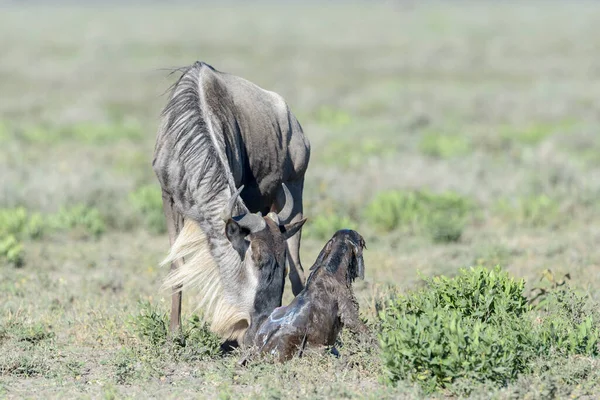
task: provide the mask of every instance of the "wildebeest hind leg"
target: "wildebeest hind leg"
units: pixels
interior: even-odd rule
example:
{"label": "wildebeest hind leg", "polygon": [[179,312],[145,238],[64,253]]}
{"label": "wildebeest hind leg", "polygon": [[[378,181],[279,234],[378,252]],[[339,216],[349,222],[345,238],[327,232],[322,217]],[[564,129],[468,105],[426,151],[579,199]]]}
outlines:
{"label": "wildebeest hind leg", "polygon": [[[172,198],[167,194],[163,192],[163,210],[165,215],[168,234],[170,242],[170,246],[172,246],[183,226],[183,219],[181,215],[174,210]],[[170,322],[170,333],[172,336],[181,329],[181,316],[182,294],[180,285],[173,288]],[[178,259],[171,264],[171,271],[178,269],[183,262],[183,259]]]}

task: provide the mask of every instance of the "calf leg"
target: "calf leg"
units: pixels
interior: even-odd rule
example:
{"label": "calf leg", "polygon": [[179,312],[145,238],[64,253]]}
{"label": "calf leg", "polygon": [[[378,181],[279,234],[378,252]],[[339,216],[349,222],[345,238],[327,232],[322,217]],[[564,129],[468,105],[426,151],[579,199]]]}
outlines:
{"label": "calf leg", "polygon": [[358,303],[354,297],[352,293],[348,293],[345,297],[338,300],[340,316],[341,321],[351,332],[367,335],[370,333],[367,327],[360,318],[359,314],[359,310]]}
{"label": "calf leg", "polygon": [[[167,194],[163,192],[163,210],[165,215],[170,244],[172,246],[183,226],[183,219],[181,215],[174,210],[173,203],[173,199]],[[181,315],[182,295],[181,286],[173,287],[170,321],[170,334],[173,335],[181,329]],[[171,265],[171,271],[178,269],[184,260],[180,259],[175,261]]]}

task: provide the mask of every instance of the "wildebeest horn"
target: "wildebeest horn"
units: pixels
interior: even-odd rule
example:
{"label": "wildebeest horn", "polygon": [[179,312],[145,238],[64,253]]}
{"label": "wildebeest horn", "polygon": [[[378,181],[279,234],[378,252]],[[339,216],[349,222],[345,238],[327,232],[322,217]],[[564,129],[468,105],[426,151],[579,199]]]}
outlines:
{"label": "wildebeest horn", "polygon": [[245,228],[249,230],[253,233],[263,230],[266,225],[265,219],[257,214],[253,214],[249,213],[241,217],[237,222],[240,226]]}
{"label": "wildebeest horn", "polygon": [[281,183],[283,188],[285,196],[285,201],[284,206],[281,211],[277,215],[281,222],[287,222],[291,215],[294,207],[294,201],[292,196],[290,192],[285,183]]}
{"label": "wildebeest horn", "polygon": [[227,205],[223,211],[222,212],[221,217],[226,223],[231,217],[232,219],[233,210],[236,201],[238,196],[239,196],[242,191],[244,187],[244,185],[242,185],[232,196],[229,200]]}
{"label": "wildebeest horn", "polygon": [[[260,214],[254,214],[248,213],[236,218],[238,225],[249,230],[252,233],[260,231],[266,226],[266,223]],[[226,207],[223,211],[221,217],[226,222],[233,217],[233,209],[235,205],[237,198],[240,194],[244,188],[243,184],[230,199]]]}

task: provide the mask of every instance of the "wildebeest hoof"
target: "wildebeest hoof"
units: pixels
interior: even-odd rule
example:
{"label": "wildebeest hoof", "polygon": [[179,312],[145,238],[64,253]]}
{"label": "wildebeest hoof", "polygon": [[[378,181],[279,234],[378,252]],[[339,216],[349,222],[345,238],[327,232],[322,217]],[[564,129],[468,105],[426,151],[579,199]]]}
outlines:
{"label": "wildebeest hoof", "polygon": [[337,358],[341,357],[339,352],[335,346],[332,346],[329,352],[329,353],[333,355]]}
{"label": "wildebeest hoof", "polygon": [[244,357],[239,360],[238,359],[237,365],[241,367],[246,367],[248,363],[248,359]]}

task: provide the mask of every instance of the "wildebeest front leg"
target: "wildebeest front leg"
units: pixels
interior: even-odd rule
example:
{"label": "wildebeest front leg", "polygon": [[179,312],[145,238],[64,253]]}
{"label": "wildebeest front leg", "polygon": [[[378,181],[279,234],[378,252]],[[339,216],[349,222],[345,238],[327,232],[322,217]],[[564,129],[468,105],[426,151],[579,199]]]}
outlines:
{"label": "wildebeest front leg", "polygon": [[[167,194],[163,192],[163,210],[165,215],[170,244],[172,246],[183,226],[183,217],[173,209],[173,199]],[[171,311],[170,318],[170,334],[173,335],[181,329],[181,316],[182,294],[180,285],[173,288]],[[178,269],[183,261],[181,258],[171,264],[171,271]]]}
{"label": "wildebeest front leg", "polygon": [[[298,232],[287,240],[287,262],[289,269],[289,277],[294,296],[297,296],[304,287],[305,277],[302,265],[300,259],[300,247],[302,228]],[[302,199],[303,193],[303,181],[304,180],[288,184],[288,188],[293,198],[294,205],[290,221],[285,223],[294,223],[303,219],[303,203]]]}

